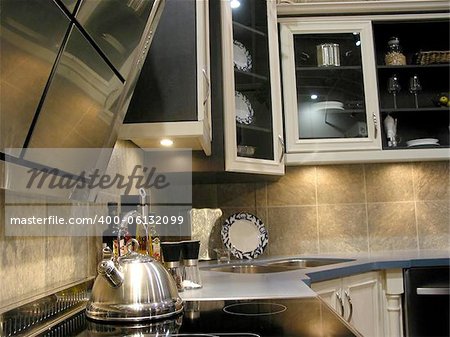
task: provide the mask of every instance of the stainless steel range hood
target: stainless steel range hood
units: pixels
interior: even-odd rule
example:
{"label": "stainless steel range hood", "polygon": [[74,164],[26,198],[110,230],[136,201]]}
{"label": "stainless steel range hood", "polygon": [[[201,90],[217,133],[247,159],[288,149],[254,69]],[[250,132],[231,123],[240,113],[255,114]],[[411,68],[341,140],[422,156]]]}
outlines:
{"label": "stainless steel range hood", "polygon": [[[96,192],[76,193],[58,189],[33,191],[26,187],[26,181],[19,176],[31,168],[41,167],[56,168],[62,172],[76,176],[81,172],[104,171],[107,165],[121,125],[131,99],[134,89],[166,0],[86,0],[81,2],[67,1],[62,2],[35,0],[20,1],[4,0],[1,4],[0,54],[1,58],[0,160],[0,187],[16,191],[43,194],[66,198],[73,197],[84,200],[94,200]],[[78,155],[70,156],[68,150],[78,149]],[[89,149],[84,156],[82,149]]]}

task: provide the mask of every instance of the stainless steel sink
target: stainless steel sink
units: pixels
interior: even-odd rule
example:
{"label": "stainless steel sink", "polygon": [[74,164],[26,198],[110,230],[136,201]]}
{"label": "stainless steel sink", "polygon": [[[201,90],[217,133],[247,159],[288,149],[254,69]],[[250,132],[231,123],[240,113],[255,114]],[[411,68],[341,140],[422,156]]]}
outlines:
{"label": "stainless steel sink", "polygon": [[304,258],[306,259],[298,258],[294,258],[292,259],[282,260],[264,263],[268,266],[279,267],[284,268],[288,270],[301,269],[315,267],[323,266],[340,263],[345,262],[354,261],[351,259],[324,259],[320,258],[314,259]]}
{"label": "stainless steel sink", "polygon": [[354,261],[351,259],[311,258],[291,258],[293,259],[288,259],[264,262],[263,261],[253,264],[234,264],[202,268],[202,269],[212,271],[236,273],[268,273],[285,272],[295,270],[323,266],[345,262]]}
{"label": "stainless steel sink", "polygon": [[288,271],[285,268],[276,266],[260,265],[228,265],[226,266],[221,266],[209,268],[203,268],[212,271],[226,272],[237,273],[248,273],[252,274],[257,273],[270,273]]}

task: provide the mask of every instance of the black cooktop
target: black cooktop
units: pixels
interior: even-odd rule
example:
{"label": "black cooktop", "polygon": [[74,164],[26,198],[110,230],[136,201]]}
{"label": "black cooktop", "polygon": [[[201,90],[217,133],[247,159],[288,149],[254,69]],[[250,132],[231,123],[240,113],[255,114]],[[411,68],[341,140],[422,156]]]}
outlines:
{"label": "black cooktop", "polygon": [[40,335],[45,337],[96,336],[143,336],[208,337],[284,337],[321,336],[325,337],[342,336],[359,336],[353,331],[330,308],[317,298],[300,299],[244,300],[222,301],[191,301],[185,302],[184,314],[165,320],[141,323],[133,325],[115,324],[106,324],[89,320],[83,312],[69,318]]}

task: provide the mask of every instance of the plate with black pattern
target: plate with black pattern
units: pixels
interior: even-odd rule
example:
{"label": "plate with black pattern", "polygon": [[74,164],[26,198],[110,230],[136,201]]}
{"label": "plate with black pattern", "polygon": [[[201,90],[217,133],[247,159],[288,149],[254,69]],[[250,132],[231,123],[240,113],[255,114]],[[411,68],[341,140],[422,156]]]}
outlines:
{"label": "plate with black pattern", "polygon": [[246,48],[241,42],[234,40],[233,43],[233,57],[234,65],[238,70],[246,72],[250,71],[252,68],[252,60],[251,56],[249,52]]}
{"label": "plate with black pattern", "polygon": [[250,213],[241,212],[231,215],[222,226],[221,233],[222,240],[226,248],[238,259],[254,259],[263,253],[268,243],[268,233],[262,220]]}

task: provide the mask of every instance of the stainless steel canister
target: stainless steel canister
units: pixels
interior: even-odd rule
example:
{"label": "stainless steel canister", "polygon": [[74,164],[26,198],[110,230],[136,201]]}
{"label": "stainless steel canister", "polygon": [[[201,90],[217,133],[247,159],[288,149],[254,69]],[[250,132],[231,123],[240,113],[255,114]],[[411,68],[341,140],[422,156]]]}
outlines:
{"label": "stainless steel canister", "polygon": [[318,66],[340,66],[339,44],[333,43],[325,43],[316,46],[317,48],[317,58]]}

